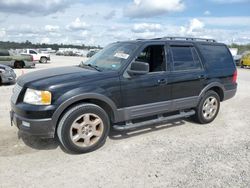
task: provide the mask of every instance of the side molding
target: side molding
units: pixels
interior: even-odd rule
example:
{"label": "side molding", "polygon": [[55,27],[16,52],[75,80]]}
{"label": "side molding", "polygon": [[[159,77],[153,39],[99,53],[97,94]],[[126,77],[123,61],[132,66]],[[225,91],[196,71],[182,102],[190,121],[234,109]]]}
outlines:
{"label": "side molding", "polygon": [[129,120],[146,117],[148,116],[157,115],[161,114],[178,110],[183,110],[195,107],[198,103],[199,99],[198,95],[193,97],[190,97],[172,100],[147,104],[141,105],[140,105],[118,109],[118,115],[117,122],[127,121]]}

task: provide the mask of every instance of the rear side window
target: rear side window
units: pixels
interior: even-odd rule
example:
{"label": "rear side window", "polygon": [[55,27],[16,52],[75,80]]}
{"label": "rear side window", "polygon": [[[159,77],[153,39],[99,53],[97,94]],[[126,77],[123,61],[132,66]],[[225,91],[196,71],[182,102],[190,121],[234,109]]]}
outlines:
{"label": "rear side window", "polygon": [[199,59],[198,55],[194,47],[182,46],[173,46],[169,49],[171,49],[173,62],[173,67],[174,71],[181,71],[194,70],[198,70],[202,68]]}
{"label": "rear side window", "polygon": [[234,65],[233,59],[230,52],[226,46],[222,45],[207,45],[203,44],[205,45],[199,45],[201,53],[203,56],[205,60],[206,64],[209,69],[222,69],[230,67],[233,67]]}

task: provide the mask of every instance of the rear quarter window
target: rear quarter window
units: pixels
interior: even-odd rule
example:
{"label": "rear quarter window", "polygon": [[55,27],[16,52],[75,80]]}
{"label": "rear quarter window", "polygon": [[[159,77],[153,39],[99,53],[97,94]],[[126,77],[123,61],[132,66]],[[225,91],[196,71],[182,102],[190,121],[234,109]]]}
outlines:
{"label": "rear quarter window", "polygon": [[203,44],[198,46],[202,55],[205,61],[206,65],[209,69],[218,69],[233,68],[234,66],[234,62],[231,54],[227,47],[224,45],[207,45]]}

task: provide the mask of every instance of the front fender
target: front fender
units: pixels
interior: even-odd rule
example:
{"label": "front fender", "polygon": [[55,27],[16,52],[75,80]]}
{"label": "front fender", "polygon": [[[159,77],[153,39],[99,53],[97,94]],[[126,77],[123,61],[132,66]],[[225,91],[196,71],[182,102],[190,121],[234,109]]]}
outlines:
{"label": "front fender", "polygon": [[90,99],[94,100],[92,99],[98,100],[104,102],[108,105],[109,105],[113,112],[115,118],[116,116],[117,118],[117,108],[114,102],[106,96],[101,94],[95,93],[86,93],[78,95],[72,97],[65,101],[61,104],[60,105],[54,113],[52,117],[53,125],[55,125],[56,126],[61,115],[68,107],[77,102],[88,99],[88,100]]}

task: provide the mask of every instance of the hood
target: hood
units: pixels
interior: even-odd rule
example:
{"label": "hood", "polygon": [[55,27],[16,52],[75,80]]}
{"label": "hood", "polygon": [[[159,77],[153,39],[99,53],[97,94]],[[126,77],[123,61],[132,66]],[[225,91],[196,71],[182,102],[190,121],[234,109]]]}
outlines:
{"label": "hood", "polygon": [[53,84],[53,82],[57,81],[63,83],[61,82],[69,81],[73,79],[78,78],[85,75],[92,74],[96,73],[96,71],[88,69],[84,69],[79,67],[75,67],[71,66],[73,67],[64,67],[48,69],[37,71],[31,72],[33,73],[28,73],[20,77],[19,76],[18,83],[21,86],[28,85],[32,84],[33,85],[37,83],[40,83],[40,85],[44,85],[45,83],[49,84]]}
{"label": "hood", "polygon": [[102,79],[104,75],[111,75],[103,72],[99,72],[95,70],[87,69],[75,66],[76,67],[70,66],[72,67],[64,67],[48,69],[34,72],[26,74],[20,77],[19,78],[17,82],[19,85],[36,89],[45,89],[59,87],[76,84],[79,82],[81,82],[89,80],[95,80]]}

